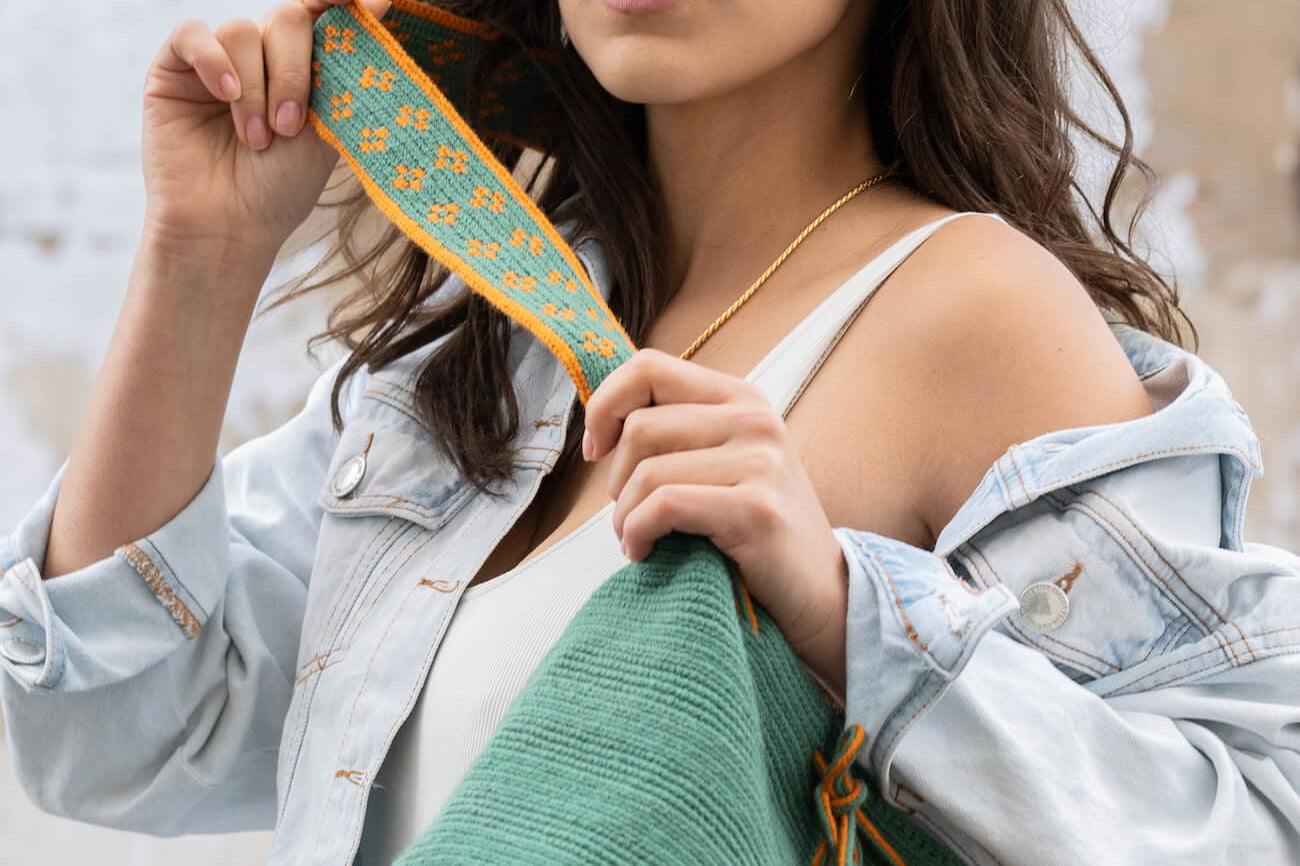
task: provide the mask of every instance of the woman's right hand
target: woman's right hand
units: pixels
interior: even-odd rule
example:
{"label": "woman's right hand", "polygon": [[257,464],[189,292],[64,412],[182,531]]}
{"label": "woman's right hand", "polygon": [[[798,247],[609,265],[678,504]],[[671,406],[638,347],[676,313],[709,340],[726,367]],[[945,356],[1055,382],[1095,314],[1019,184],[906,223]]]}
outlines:
{"label": "woman's right hand", "polygon": [[[286,0],[271,8],[258,23],[246,18],[228,20],[213,31],[197,18],[183,21],[174,28],[148,70],[144,91],[142,144],[146,202],[146,228],[172,240],[276,252],[313,208],[337,161],[337,153],[305,123],[310,90],[313,24],[325,10],[348,0]],[[387,11],[391,0],[361,0],[377,17]]]}

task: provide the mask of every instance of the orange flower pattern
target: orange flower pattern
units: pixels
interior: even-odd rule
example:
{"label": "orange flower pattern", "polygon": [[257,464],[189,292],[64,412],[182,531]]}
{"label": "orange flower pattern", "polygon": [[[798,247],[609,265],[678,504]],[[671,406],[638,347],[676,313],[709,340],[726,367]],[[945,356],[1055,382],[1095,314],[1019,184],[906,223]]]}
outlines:
{"label": "orange flower pattern", "polygon": [[387,92],[392,89],[395,75],[391,70],[378,71],[373,66],[367,65],[358,81],[361,87],[367,89],[375,87],[382,91]]}
{"label": "orange flower pattern", "polygon": [[506,270],[503,275],[503,284],[510,288],[516,289],[527,292],[533,292],[537,282],[535,278],[530,276],[523,276],[512,270]]}
{"label": "orange flower pattern", "polygon": [[547,282],[553,285],[563,285],[564,291],[572,293],[577,291],[577,282],[571,278],[564,277],[558,270],[552,269],[547,276]]}
{"label": "orange flower pattern", "polygon": [[356,49],[352,42],[356,35],[355,31],[350,28],[340,28],[333,25],[327,25],[324,29],[325,40],[323,44],[323,51],[327,53],[338,51],[346,53],[355,53]]}
{"label": "orange flower pattern", "polygon": [[498,191],[489,191],[485,186],[478,186],[474,188],[470,203],[475,208],[487,207],[497,213],[503,212],[505,199],[504,194]]}
{"label": "orange flower pattern", "polygon": [[361,140],[358,148],[363,152],[380,152],[385,151],[387,147],[386,140],[389,134],[388,128],[381,126],[373,128],[367,126],[360,131]]}
{"label": "orange flower pattern", "polygon": [[454,150],[446,145],[439,145],[436,152],[438,157],[432,162],[435,169],[448,169],[459,174],[463,174],[468,170],[466,164],[469,155],[462,150]]}
{"label": "orange flower pattern", "polygon": [[467,242],[467,254],[472,257],[481,257],[489,259],[495,259],[501,248],[500,244],[495,242],[490,242],[486,243],[478,239],[469,239]]}
{"label": "orange flower pattern", "polygon": [[410,104],[403,104],[394,120],[395,124],[400,127],[410,126],[419,131],[424,131],[428,129],[430,116],[430,112],[425,109],[414,109]]}
{"label": "orange flower pattern", "polygon": [[516,228],[513,233],[510,242],[513,247],[519,248],[527,246],[528,251],[534,255],[541,255],[544,245],[544,241],[540,236],[530,235],[522,228]]}
{"label": "orange flower pattern", "polygon": [[552,302],[545,302],[542,307],[542,311],[546,316],[558,317],[570,321],[574,320],[577,317],[575,311],[567,307],[561,308]]}
{"label": "orange flower pattern", "polygon": [[609,338],[588,330],[583,332],[584,340],[580,347],[586,350],[596,352],[607,358],[612,357],[616,348],[616,344]]}
{"label": "orange flower pattern", "polygon": [[332,96],[330,102],[333,109],[331,116],[333,120],[339,120],[352,117],[352,110],[351,106],[353,98],[350,91],[345,91],[341,94],[336,94]]}
{"label": "orange flower pattern", "polygon": [[426,175],[425,169],[416,167],[412,168],[404,164],[400,164],[395,167],[396,175],[391,181],[393,188],[408,190],[421,190],[422,182]]}
{"label": "orange flower pattern", "polygon": [[451,225],[455,225],[457,220],[456,216],[460,209],[458,205],[454,203],[447,204],[430,204],[428,213],[425,218],[431,222]]}
{"label": "orange flower pattern", "polygon": [[426,48],[430,55],[430,62],[436,65],[441,66],[463,59],[464,55],[459,49],[458,40],[449,37],[438,43],[427,43]]}

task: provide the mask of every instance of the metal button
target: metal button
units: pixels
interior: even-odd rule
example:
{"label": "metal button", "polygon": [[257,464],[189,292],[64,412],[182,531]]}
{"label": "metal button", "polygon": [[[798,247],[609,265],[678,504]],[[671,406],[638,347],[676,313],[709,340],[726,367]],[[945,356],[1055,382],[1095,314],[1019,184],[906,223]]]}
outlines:
{"label": "metal button", "polygon": [[1059,586],[1051,582],[1040,582],[1029,585],[1021,594],[1019,614],[1026,627],[1037,633],[1051,632],[1060,627],[1067,619],[1070,606],[1068,596]]}
{"label": "metal button", "polygon": [[27,665],[33,665],[43,662],[45,658],[45,650],[42,645],[18,638],[13,638],[0,643],[0,656],[13,663]]}
{"label": "metal button", "polygon": [[357,454],[345,461],[336,472],[331,485],[332,492],[338,497],[342,498],[348,496],[357,488],[364,476],[366,469],[366,458],[364,454]]}

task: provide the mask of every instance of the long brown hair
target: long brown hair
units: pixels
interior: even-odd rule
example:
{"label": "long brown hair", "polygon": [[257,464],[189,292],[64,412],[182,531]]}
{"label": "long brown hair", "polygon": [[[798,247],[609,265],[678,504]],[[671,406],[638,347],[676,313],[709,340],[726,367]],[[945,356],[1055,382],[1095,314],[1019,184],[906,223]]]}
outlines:
{"label": "long brown hair", "polygon": [[[995,211],[1057,256],[1074,273],[1098,305],[1129,324],[1179,343],[1182,320],[1196,337],[1194,326],[1179,307],[1177,290],[1131,249],[1134,226],[1152,197],[1156,175],[1134,152],[1131,121],[1113,82],[1083,38],[1064,0],[878,0],[866,40],[865,103],[878,158],[897,167],[897,181],[954,210]],[[446,340],[423,361],[414,387],[420,420],[457,470],[481,491],[511,475],[520,414],[506,355],[511,321],[473,291],[436,297],[449,272],[390,224],[378,239],[362,245],[361,220],[373,207],[355,182],[348,196],[326,207],[339,208],[335,243],[317,266],[288,283],[268,308],[360,273],[362,284],[333,307],[325,329],[309,345],[336,339],[351,351],[332,393],[333,424],[342,426],[337,402],[345,379],[365,365],[375,371],[445,335]],[[499,140],[490,146],[554,223],[574,220],[572,243],[592,235],[609,251],[610,307],[637,345],[671,296],[656,254],[660,211],[646,161],[644,106],[619,101],[602,88],[575,50],[561,46],[558,8],[554,0],[441,0],[440,7],[500,30],[499,51],[506,55],[539,46],[559,53],[550,81],[565,114],[544,163],[536,152]],[[1070,49],[1107,91],[1123,126],[1123,139],[1117,143],[1087,124],[1068,104],[1065,74]],[[1091,204],[1076,181],[1073,130],[1103,145],[1116,160],[1101,207]],[[1140,195],[1122,239],[1111,220],[1122,186],[1133,171],[1140,175]],[[583,429],[581,401],[576,401],[559,461],[573,458]],[[470,87],[470,104],[484,88],[482,75]]]}

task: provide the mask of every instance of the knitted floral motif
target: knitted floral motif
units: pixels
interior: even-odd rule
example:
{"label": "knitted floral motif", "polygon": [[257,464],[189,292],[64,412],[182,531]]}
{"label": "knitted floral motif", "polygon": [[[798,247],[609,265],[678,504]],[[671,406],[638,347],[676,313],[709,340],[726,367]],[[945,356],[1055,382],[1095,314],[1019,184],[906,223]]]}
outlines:
{"label": "knitted floral motif", "polygon": [[539,236],[528,234],[523,228],[515,228],[511,237],[510,242],[513,247],[519,248],[526,247],[531,254],[536,255],[540,255],[544,247],[544,240]]}
{"label": "knitted floral motif", "polygon": [[439,145],[436,152],[438,157],[432,162],[435,169],[448,169],[454,172],[462,174],[468,171],[466,164],[468,156],[464,151],[450,148],[446,145]]}
{"label": "knitted floral motif", "polygon": [[486,207],[497,213],[504,212],[505,195],[498,191],[489,191],[485,186],[476,186],[469,201],[472,207],[479,208]]}
{"label": "knitted floral motif", "polygon": [[359,79],[360,86],[367,89],[375,87],[382,91],[387,92],[392,89],[395,75],[392,71],[386,69],[381,71],[377,70],[372,66],[367,65]]}
{"label": "knitted floral motif", "polygon": [[548,316],[556,316],[568,320],[572,320],[576,318],[576,313],[571,309],[566,307],[561,308],[552,302],[548,302],[542,305],[542,312]]}
{"label": "knitted floral motif", "polygon": [[366,127],[360,131],[360,139],[359,149],[363,152],[378,152],[386,150],[387,146],[386,141],[390,131],[385,127],[381,126],[376,128]]}
{"label": "knitted floral motif", "polygon": [[403,104],[394,120],[395,124],[400,127],[410,126],[419,131],[428,130],[430,114],[427,109],[415,109],[411,106]]}
{"label": "knitted floral motif", "polygon": [[613,341],[606,337],[598,335],[594,332],[588,330],[583,332],[584,341],[580,344],[583,349],[600,353],[603,356],[608,358],[613,356],[616,345]]}
{"label": "knitted floral motif", "polygon": [[467,242],[467,255],[474,257],[480,257],[491,259],[495,259],[500,251],[500,244],[494,242],[486,243],[478,239],[469,239]]}
{"label": "knitted floral motif", "polygon": [[517,66],[514,58],[510,58],[502,62],[494,71],[491,80],[496,83],[501,84],[515,82],[523,80],[524,76]]}
{"label": "knitted floral motif", "polygon": [[350,28],[341,28],[330,25],[324,27],[325,40],[323,46],[323,51],[327,53],[338,51],[349,53],[355,53],[356,49],[352,42],[356,35],[355,31]]}
{"label": "knitted floral motif", "polygon": [[428,43],[425,48],[429,53],[429,61],[438,66],[441,66],[461,60],[464,56],[463,52],[458,50],[458,41],[450,37],[438,43]]}
{"label": "knitted floral motif", "polygon": [[391,185],[396,189],[420,190],[426,174],[424,168],[410,167],[400,164],[395,167],[396,175],[391,181]]}
{"label": "knitted floral motif", "polygon": [[447,204],[430,204],[428,213],[426,217],[429,221],[451,225],[455,224],[460,209],[458,204],[453,203]]}
{"label": "knitted floral motif", "polygon": [[493,90],[489,90],[484,93],[484,104],[479,108],[478,117],[481,120],[497,115],[505,114],[505,107],[500,101],[500,92]]}
{"label": "knitted floral motif", "polygon": [[350,91],[346,91],[341,94],[337,94],[331,97],[330,103],[333,108],[331,115],[332,120],[339,120],[352,117],[352,111],[351,107],[352,99],[352,95]]}
{"label": "knitted floral motif", "polygon": [[527,292],[533,292],[536,286],[536,278],[529,276],[523,276],[512,270],[506,270],[503,275],[503,284],[510,288],[516,289]]}

